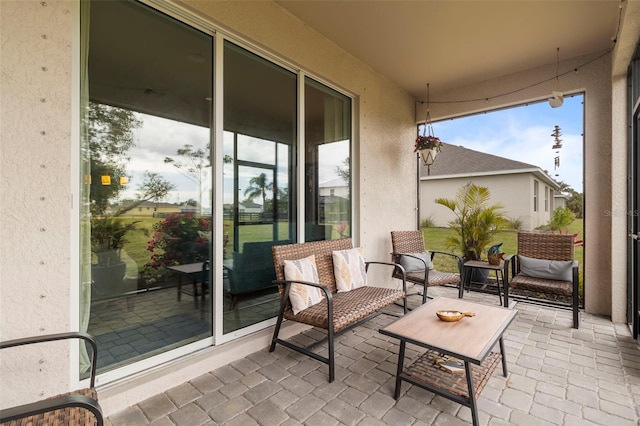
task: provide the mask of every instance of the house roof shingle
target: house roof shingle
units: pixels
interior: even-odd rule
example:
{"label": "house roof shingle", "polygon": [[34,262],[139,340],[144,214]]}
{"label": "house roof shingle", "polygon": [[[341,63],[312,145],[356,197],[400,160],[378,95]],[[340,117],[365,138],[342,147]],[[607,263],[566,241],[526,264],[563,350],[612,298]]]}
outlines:
{"label": "house roof shingle", "polygon": [[442,149],[437,155],[437,159],[429,168],[422,166],[420,168],[420,179],[435,179],[451,177],[472,176],[493,175],[515,173],[533,173],[545,180],[557,189],[559,189],[559,185],[550,177],[546,171],[535,165],[473,150],[460,146],[443,143]]}
{"label": "house roof shingle", "polygon": [[[469,149],[462,146],[453,145],[444,143],[441,152],[438,153],[436,161],[430,167],[430,177],[436,176],[476,174],[483,174],[504,171],[532,171],[533,169],[540,170],[538,166],[493,155]],[[421,167],[421,176],[427,176],[427,167]]]}

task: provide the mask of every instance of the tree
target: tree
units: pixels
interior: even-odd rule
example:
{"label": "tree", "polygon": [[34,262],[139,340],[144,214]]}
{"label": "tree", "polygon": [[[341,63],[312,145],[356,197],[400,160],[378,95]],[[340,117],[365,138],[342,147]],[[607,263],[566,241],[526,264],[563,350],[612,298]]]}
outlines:
{"label": "tree", "polygon": [[[90,202],[92,212],[96,214],[104,214],[108,206],[110,200],[116,198],[122,187],[118,184],[120,177],[125,177],[125,170],[127,159],[126,152],[135,145],[133,136],[134,129],[141,127],[142,123],[132,111],[90,101],[88,110],[87,133],[88,144],[83,148],[83,153],[91,164]],[[102,184],[102,176],[108,176],[114,184],[106,185]]]}
{"label": "tree", "polygon": [[347,183],[351,182],[350,181],[350,172],[351,168],[350,161],[350,157],[346,157],[343,161],[341,166],[336,166],[335,170],[338,175]]}
{"label": "tree", "polygon": [[157,202],[165,198],[169,192],[175,189],[175,185],[167,181],[157,174],[153,172],[145,171],[143,181],[138,188],[137,200],[118,210],[113,216],[119,216],[131,210],[146,201],[152,201]]}
{"label": "tree", "polygon": [[186,144],[177,150],[177,155],[181,157],[182,161],[169,157],[165,157],[164,162],[170,164],[172,164],[188,178],[197,183],[200,189],[202,182],[202,172],[205,167],[209,167],[210,159],[208,154],[202,149],[197,149],[192,145]]}
{"label": "tree", "polygon": [[583,218],[583,194],[578,192],[562,181],[556,181],[560,187],[560,192],[567,195],[566,203],[566,207],[574,213],[577,218]]}
{"label": "tree", "polygon": [[249,187],[246,188],[244,192],[245,197],[250,201],[257,197],[261,197],[263,208],[266,204],[267,200],[267,192],[273,188],[273,184],[269,182],[266,173],[261,173],[261,174],[252,178],[249,182]]}
{"label": "tree", "polygon": [[447,238],[447,242],[453,247],[459,248],[464,260],[480,260],[496,233],[506,227],[506,219],[504,215],[502,205],[498,204],[489,205],[490,193],[488,188],[469,183],[463,186],[457,191],[455,199],[437,198],[435,202],[448,208],[455,214],[456,218],[449,222],[449,227],[455,232],[455,236]]}

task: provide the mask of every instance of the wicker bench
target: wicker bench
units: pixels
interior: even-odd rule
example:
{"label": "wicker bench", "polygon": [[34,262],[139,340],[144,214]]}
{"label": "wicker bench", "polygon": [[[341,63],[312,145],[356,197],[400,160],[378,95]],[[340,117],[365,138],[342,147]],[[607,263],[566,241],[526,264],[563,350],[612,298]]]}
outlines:
{"label": "wicker bench", "polygon": [[[335,379],[334,345],[334,335],[378,313],[387,306],[404,298],[404,310],[406,314],[406,280],[403,279],[403,290],[366,286],[345,292],[337,292],[332,256],[333,251],[349,249],[353,248],[351,239],[332,240],[273,246],[274,265],[277,279],[273,282],[279,285],[281,305],[270,348],[270,352],[274,351],[277,343],[329,365],[329,383]],[[326,330],[328,342],[328,357],[310,351],[318,342],[308,347],[303,347],[277,337],[284,319],[299,322]],[[314,254],[320,283],[314,283],[299,281],[286,281],[284,275],[284,261],[301,259]],[[289,298],[290,287],[293,282],[320,288],[323,292],[323,301],[299,312],[294,315]],[[404,271],[400,265],[387,262],[365,262],[367,272],[371,264],[384,265]]]}

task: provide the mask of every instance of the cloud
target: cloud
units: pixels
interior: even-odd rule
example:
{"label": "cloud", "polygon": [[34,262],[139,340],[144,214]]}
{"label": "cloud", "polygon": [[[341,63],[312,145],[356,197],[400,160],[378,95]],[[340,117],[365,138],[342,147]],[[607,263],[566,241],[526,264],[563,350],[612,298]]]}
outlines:
{"label": "cloud", "polygon": [[[435,135],[448,143],[534,165],[546,170],[553,179],[566,183],[578,192],[583,192],[583,119],[582,96],[565,99],[565,103],[562,108],[552,109],[544,102],[433,123]],[[553,151],[554,139],[551,135],[555,125],[559,125],[562,132],[562,149]],[[555,156],[559,157],[559,168],[555,167]]]}

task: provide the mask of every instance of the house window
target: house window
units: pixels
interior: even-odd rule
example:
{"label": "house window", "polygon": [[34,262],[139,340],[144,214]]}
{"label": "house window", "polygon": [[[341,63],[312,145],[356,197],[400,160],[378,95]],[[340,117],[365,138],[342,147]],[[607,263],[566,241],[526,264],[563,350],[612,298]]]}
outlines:
{"label": "house window", "polygon": [[533,202],[533,206],[534,212],[537,212],[538,210],[539,187],[539,182],[536,180],[534,180],[534,185]]}
{"label": "house window", "polygon": [[[140,361],[134,370],[159,362],[147,359],[169,352],[176,357],[206,346],[223,335],[241,336],[269,324],[279,305],[277,292],[267,287],[275,277],[271,252],[272,245],[300,241],[298,210],[305,212],[306,239],[328,239],[351,235],[351,98],[291,67],[232,42],[230,37],[201,31],[141,3],[131,0],[81,1],[81,169],[83,173],[80,260],[82,282],[80,307],[80,329],[96,336],[100,347],[99,374]],[[298,157],[305,159],[306,182],[298,182]],[[152,212],[147,202],[163,206],[160,212],[130,217],[126,212]],[[213,105],[222,105],[222,119],[214,125]],[[329,203],[321,188],[323,183],[336,190]],[[218,151],[222,154],[221,171],[211,160]],[[220,221],[213,201],[215,195],[221,195]],[[214,82],[221,83],[224,94],[214,92]],[[214,318],[221,318],[222,327],[214,326]],[[214,46],[221,46],[221,55],[214,55]],[[223,298],[210,297],[220,290]],[[222,229],[212,229],[213,223],[222,225]]]}
{"label": "house window", "polygon": [[547,212],[549,211],[549,188],[546,186],[545,185],[544,192],[544,211]]}

